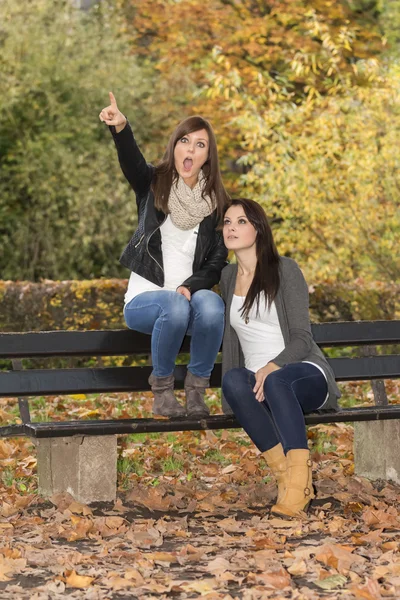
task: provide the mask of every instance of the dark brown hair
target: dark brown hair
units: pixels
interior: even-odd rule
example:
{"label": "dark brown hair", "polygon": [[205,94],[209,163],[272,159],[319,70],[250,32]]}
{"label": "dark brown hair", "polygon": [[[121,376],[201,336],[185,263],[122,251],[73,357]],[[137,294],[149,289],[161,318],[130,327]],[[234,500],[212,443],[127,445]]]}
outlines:
{"label": "dark brown hair", "polygon": [[248,220],[256,230],[256,251],[257,263],[253,279],[243,303],[241,317],[246,318],[255,302],[257,307],[257,314],[259,311],[259,306],[260,296],[263,291],[269,309],[279,289],[280,281],[279,266],[280,258],[273,237],[272,231],[265,213],[262,207],[256,202],[252,200],[243,198],[232,199],[230,206],[241,206]]}
{"label": "dark brown hair", "polygon": [[205,184],[202,194],[203,197],[208,196],[214,199],[218,217],[221,218],[229,201],[229,196],[222,182],[219,164],[217,146],[215,136],[211,124],[206,120],[199,116],[192,116],[182,121],[175,129],[170,138],[164,155],[161,161],[156,168],[155,177],[152,186],[155,198],[155,207],[167,214],[168,212],[168,200],[172,184],[178,180],[179,175],[175,168],[174,153],[175,146],[179,140],[190,133],[204,129],[207,131],[209,139],[209,150],[208,157],[202,168],[205,178]]}

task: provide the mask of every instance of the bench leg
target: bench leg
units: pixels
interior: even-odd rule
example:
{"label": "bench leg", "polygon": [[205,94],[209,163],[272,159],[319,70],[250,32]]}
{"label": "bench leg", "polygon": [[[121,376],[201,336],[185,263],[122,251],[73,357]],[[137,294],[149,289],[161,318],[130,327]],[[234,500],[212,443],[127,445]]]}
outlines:
{"label": "bench leg", "polygon": [[354,422],[354,453],[355,473],[372,480],[380,479],[394,482],[400,485],[400,454],[399,450],[400,430],[400,420],[386,420],[382,421]]}
{"label": "bench leg", "polygon": [[87,503],[102,501],[114,501],[116,497],[117,469],[117,435],[107,436],[79,436],[36,439],[39,493],[45,497],[49,497],[56,493],[69,492],[78,502]]}

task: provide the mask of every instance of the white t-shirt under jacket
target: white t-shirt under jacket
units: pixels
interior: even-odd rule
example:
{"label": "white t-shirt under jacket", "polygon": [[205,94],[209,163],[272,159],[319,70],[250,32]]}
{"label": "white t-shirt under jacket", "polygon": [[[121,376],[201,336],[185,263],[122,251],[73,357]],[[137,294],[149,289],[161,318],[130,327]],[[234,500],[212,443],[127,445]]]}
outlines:
{"label": "white t-shirt under jacket", "polygon": [[193,274],[193,263],[199,226],[189,230],[181,230],[174,225],[169,215],[160,228],[162,243],[162,249],[164,272],[164,288],[153,283],[133,272],[131,273],[125,298],[125,304],[141,293],[149,291],[154,291],[167,290],[174,291],[189,277]]}

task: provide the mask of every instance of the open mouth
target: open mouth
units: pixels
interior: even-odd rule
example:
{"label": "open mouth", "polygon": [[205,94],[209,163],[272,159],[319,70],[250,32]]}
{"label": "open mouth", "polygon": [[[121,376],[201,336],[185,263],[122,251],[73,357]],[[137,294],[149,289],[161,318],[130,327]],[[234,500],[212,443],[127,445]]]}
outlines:
{"label": "open mouth", "polygon": [[189,158],[186,158],[183,163],[184,168],[185,172],[189,172],[192,168],[193,164],[193,160]]}

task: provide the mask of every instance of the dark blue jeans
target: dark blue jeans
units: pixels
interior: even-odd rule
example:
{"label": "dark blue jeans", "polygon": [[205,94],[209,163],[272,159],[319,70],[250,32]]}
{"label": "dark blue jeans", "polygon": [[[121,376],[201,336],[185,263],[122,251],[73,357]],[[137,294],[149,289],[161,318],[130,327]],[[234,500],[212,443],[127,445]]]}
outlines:
{"label": "dark blue jeans", "polygon": [[218,295],[210,290],[203,289],[192,294],[190,302],[182,295],[174,291],[165,290],[144,292],[135,297],[125,305],[124,312],[125,320],[129,328],[144,333],[152,335],[151,343],[153,374],[158,377],[163,377],[171,375],[174,369],[176,359],[186,334],[191,336],[190,355],[190,361],[188,367],[192,374],[201,377],[209,377],[214,366],[215,360],[220,348],[224,327],[224,303]]}
{"label": "dark blue jeans", "polygon": [[304,414],[314,411],[321,407],[325,400],[327,393],[327,384],[325,378],[318,368],[311,364],[298,362],[290,364],[268,375],[264,383],[264,402],[258,402],[253,391],[255,384],[255,374],[246,368],[235,368],[227,372],[223,378],[222,389],[226,399],[243,428],[261,452],[268,450],[281,442],[285,452],[294,449],[308,449]]}

